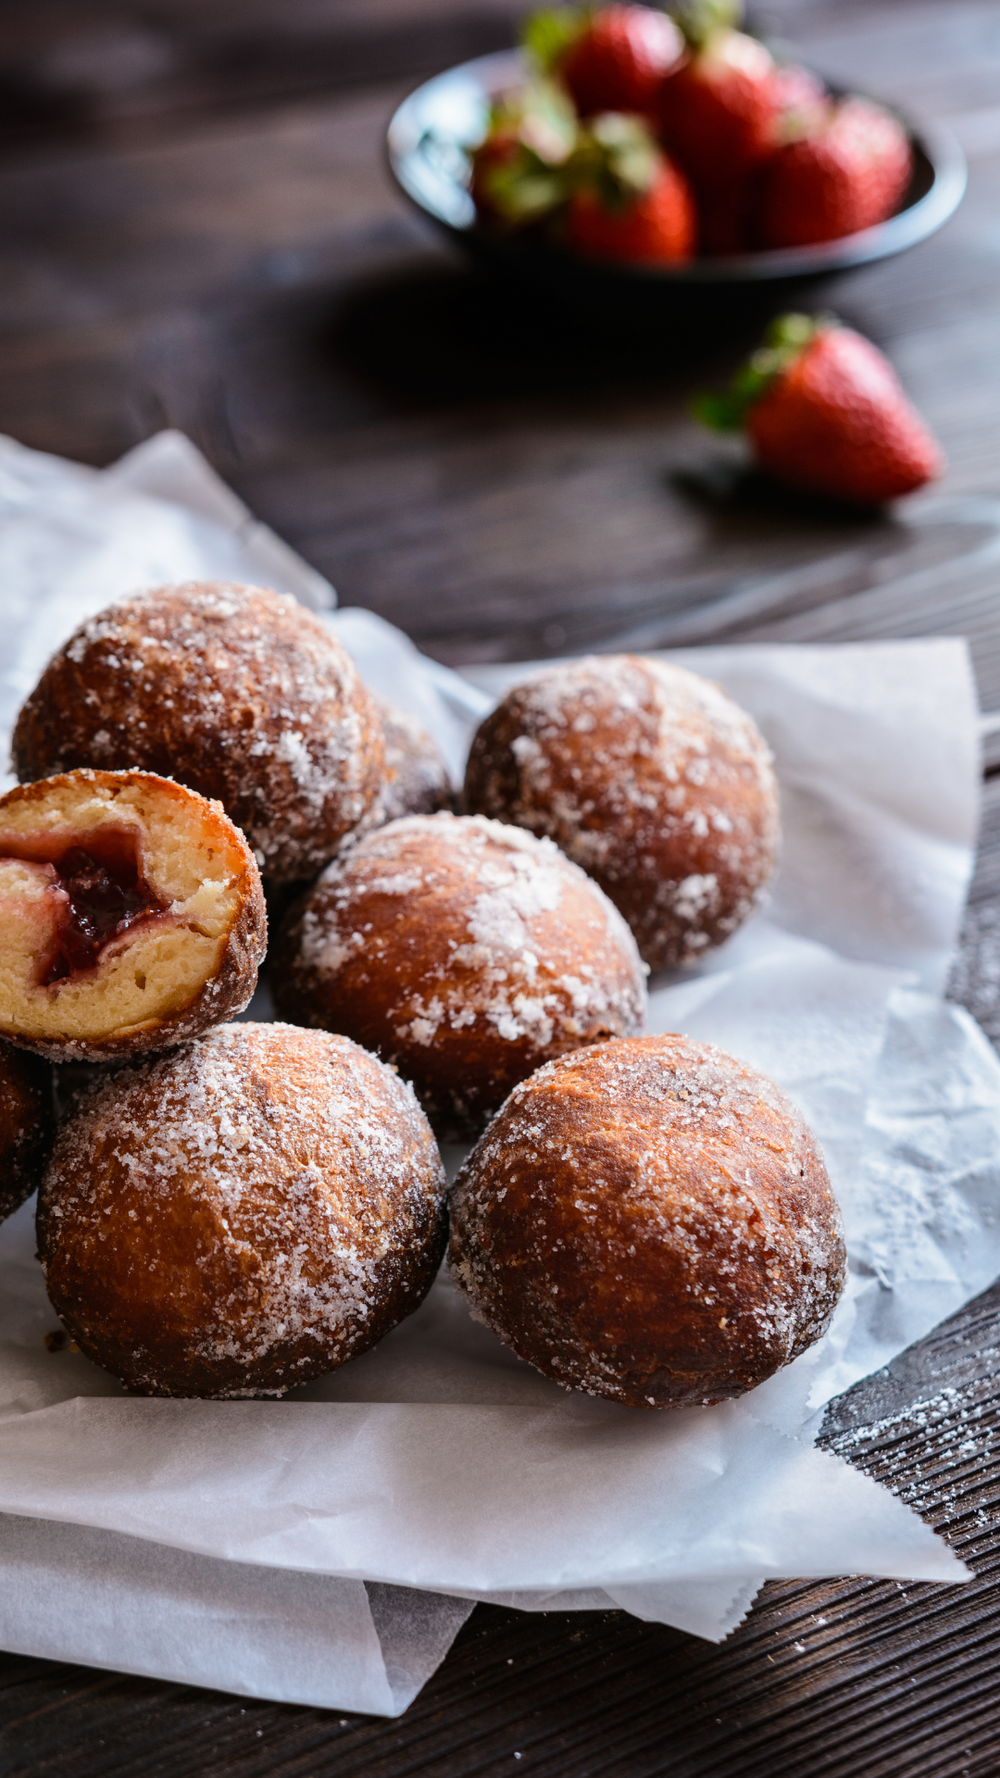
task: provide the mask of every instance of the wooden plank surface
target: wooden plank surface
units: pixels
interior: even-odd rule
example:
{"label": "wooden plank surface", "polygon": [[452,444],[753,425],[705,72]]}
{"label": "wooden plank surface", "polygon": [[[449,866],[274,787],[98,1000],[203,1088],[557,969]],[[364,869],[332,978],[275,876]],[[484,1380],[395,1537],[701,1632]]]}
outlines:
{"label": "wooden plank surface", "polygon": [[[952,468],[944,486],[876,520],[773,494],[686,419],[689,393],[727,371],[756,331],[759,312],[742,313],[724,331],[605,325],[552,313],[481,282],[412,214],[384,174],[380,145],[391,106],[423,72],[508,41],[519,7],[502,0],[189,0],[41,0],[0,15],[0,428],[35,446],[100,464],[166,424],[184,428],[253,506],[338,584],[344,602],[371,605],[449,662],[724,639],[812,640],[959,632],[970,636],[985,708],[1000,708],[1000,5],[779,0],[767,22],[825,71],[952,123],[971,157],[969,198],[943,234],[900,260],[847,277],[816,295],[883,344],[946,445]],[[0,1778],[312,1778],[318,1774],[500,1774],[804,1778],[804,1774],[993,1778],[1000,1769],[1000,1476],[997,1468],[999,1289],[830,1409],[826,1442],[906,1494],[974,1565],[974,1586],[944,1590],[856,1580],[769,1585],[744,1626],[720,1649],[618,1612],[529,1616],[479,1606],[438,1674],[399,1723],[247,1701],[10,1656],[0,1657]],[[979,861],[954,990],[1000,1041],[1000,776],[988,777]]]}

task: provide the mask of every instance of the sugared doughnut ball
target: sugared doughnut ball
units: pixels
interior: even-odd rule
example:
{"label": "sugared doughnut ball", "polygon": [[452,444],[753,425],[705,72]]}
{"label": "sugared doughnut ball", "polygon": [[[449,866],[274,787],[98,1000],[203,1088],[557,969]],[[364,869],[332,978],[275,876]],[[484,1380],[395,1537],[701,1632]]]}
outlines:
{"label": "sugared doughnut ball", "polygon": [[513,823],[551,838],[599,882],[629,923],[644,958],[654,970],[690,961],[734,932],[755,907],[775,867],[779,838],[778,797],[768,749],[752,720],[718,686],[682,668],[632,656],[606,656],[555,665],[512,689],[475,734],[463,793],[468,810]]}
{"label": "sugared doughnut ball", "polygon": [[628,928],[599,888],[552,845],[514,827],[442,813],[401,819],[365,837],[332,863],[285,923],[276,948],[272,982],[279,1011],[300,1023],[344,1031],[397,1067],[413,1084],[430,1117],[442,1134],[476,1134],[514,1085],[544,1061],[569,1049],[641,1029],[646,1000],[643,968]]}
{"label": "sugared doughnut ball", "polygon": [[559,1058],[516,1088],[460,1172],[451,1199],[450,1269],[476,1315],[522,1358],[561,1384],[641,1408],[709,1404],[745,1393],[804,1351],[824,1333],[843,1286],[845,1257],[838,1210],[818,1145],[795,1107],[769,1079],[716,1048],[671,1035],[614,1042]]}
{"label": "sugared doughnut ball", "polygon": [[62,1125],[39,1199],[39,1250],[52,1303],[84,1353],[140,1394],[223,1397],[275,1394],[327,1372],[368,1348],[418,1306],[433,1280],[445,1242],[443,1169],[432,1134],[410,1088],[391,1070],[342,1036],[250,1022],[222,1026],[184,1049],[119,1071],[83,1098]]}
{"label": "sugared doughnut ball", "polygon": [[323,624],[294,600],[265,589],[213,582],[168,586],[119,602],[83,624],[52,659],[18,717],[13,740],[14,766],[22,783],[81,766],[107,769],[133,767],[176,778],[206,796],[218,800],[247,837],[264,874],[282,881],[313,876],[369,814],[381,788],[383,771],[381,726],[374,705],[345,650]]}
{"label": "sugared doughnut ball", "polygon": [[384,823],[411,814],[429,814],[452,808],[453,794],[447,764],[437,742],[417,720],[387,699],[376,697],[375,701],[382,723],[385,754],[385,780],[381,801],[381,813]]}
{"label": "sugared doughnut ball", "polygon": [[241,1010],[252,996],[268,938],[260,873],[246,842],[219,806],[176,782],[138,771],[106,772],[78,770],[13,790],[0,800],[0,1036],[59,1061],[101,1061],[178,1044]]}
{"label": "sugared doughnut ball", "polygon": [[49,1066],[38,1058],[0,1043],[0,1220],[6,1218],[24,1202],[38,1186],[50,1148],[53,1123],[52,1072]]}

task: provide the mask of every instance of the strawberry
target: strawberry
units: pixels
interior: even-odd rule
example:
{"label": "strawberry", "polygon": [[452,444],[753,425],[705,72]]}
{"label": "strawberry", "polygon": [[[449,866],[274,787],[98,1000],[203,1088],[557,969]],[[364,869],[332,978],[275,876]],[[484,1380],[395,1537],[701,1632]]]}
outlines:
{"label": "strawberry", "polygon": [[599,9],[557,62],[557,71],[583,118],[605,112],[654,113],[662,80],[679,61],[685,46],[678,27],[664,14],[643,5],[621,4]]}
{"label": "strawberry", "polygon": [[878,504],[911,492],[942,473],[945,461],[939,445],[906,396],[889,362],[867,339],[831,320],[788,314],[772,324],[762,346],[738,374],[728,395],[701,397],[694,410],[700,419],[719,430],[746,430],[761,468],[793,487],[867,505]]}
{"label": "strawberry", "polygon": [[523,226],[544,217],[564,203],[569,193],[566,170],[579,140],[578,122],[566,95],[553,83],[540,79],[497,98],[492,108],[487,136],[471,157],[470,191],[481,214],[511,226]]}
{"label": "strawberry", "polygon": [[748,174],[726,186],[712,187],[698,186],[696,193],[699,253],[709,256],[743,254],[753,247],[752,222],[754,210],[754,174]]}
{"label": "strawberry", "polygon": [[659,150],[653,138],[637,117],[607,112],[593,120],[588,134],[575,157],[572,172],[575,188],[566,213],[564,239],[571,250],[590,257],[624,261],[676,263],[692,257],[695,237],[695,211],[690,189],[683,175]]}
{"label": "strawberry", "polygon": [[572,250],[588,257],[648,263],[679,263],[692,258],[695,236],[694,208],[686,182],[676,168],[664,159],[660,172],[649,191],[613,210],[594,192],[580,191],[571,199],[566,222],[566,241]]}
{"label": "strawberry", "polygon": [[739,0],[693,0],[677,15],[688,44],[688,55],[661,84],[657,114],[661,140],[669,153],[676,158],[698,191],[719,191],[746,174],[768,155],[772,147],[778,107],[773,58],[763,45],[734,27],[741,15]]}
{"label": "strawberry", "polygon": [[[699,240],[701,251],[709,255],[743,253],[756,246],[755,221],[760,183],[769,160],[762,160],[721,182],[698,180]],[[794,134],[802,134],[819,122],[826,103],[826,94],[821,82],[807,70],[795,64],[773,68],[773,87],[775,110],[772,131],[773,142],[781,143]]]}
{"label": "strawberry", "polygon": [[895,117],[865,99],[852,97],[826,103],[805,133],[779,147],[764,172],[758,212],[758,236],[763,247],[799,246],[831,240],[876,225],[893,213],[907,189],[912,169],[912,152],[906,132]]}

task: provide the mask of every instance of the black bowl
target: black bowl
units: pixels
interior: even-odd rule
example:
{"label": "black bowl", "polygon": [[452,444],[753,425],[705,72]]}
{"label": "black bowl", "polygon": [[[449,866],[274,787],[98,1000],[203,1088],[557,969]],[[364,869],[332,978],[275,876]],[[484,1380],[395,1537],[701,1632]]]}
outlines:
{"label": "black bowl", "polygon": [[754,296],[767,303],[804,284],[895,255],[933,235],[955,211],[966,189],[967,169],[962,149],[950,132],[938,125],[908,126],[915,170],[899,211],[877,226],[821,244],[697,260],[677,266],[592,261],[570,254],[533,234],[500,231],[481,226],[468,187],[468,149],[483,138],[491,97],[523,81],[527,70],[517,50],[480,57],[439,74],[412,92],[392,116],[387,135],[388,164],[396,181],[413,203],[484,269],[544,285],[560,297],[676,308],[732,306]]}

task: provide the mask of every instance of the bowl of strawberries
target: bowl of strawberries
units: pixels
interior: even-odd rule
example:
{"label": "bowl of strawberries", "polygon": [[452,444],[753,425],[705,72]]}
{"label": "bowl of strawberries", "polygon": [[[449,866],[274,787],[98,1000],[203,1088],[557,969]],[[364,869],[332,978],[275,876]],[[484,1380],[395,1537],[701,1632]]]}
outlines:
{"label": "bowl of strawberries", "polygon": [[777,59],[763,42],[743,31],[741,0],[683,0],[668,12],[637,4],[566,7],[528,17],[519,50],[485,56],[442,73],[413,92],[393,116],[388,133],[389,166],[406,195],[481,264],[510,273],[531,274],[582,293],[668,289],[701,301],[746,286],[816,278],[892,255],[928,237],[954,212],[966,187],[965,157],[950,133],[936,126],[916,127],[870,97],[831,88],[809,69]]}

